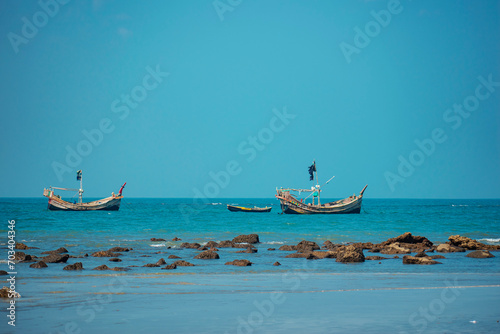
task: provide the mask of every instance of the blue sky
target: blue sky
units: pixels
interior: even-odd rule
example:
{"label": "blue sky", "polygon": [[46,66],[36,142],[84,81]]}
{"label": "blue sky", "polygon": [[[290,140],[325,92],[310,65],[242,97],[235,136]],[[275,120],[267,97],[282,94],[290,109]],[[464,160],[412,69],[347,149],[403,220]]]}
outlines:
{"label": "blue sky", "polygon": [[[8,1],[0,3],[0,59],[1,151],[0,196],[40,197],[45,186],[76,187],[76,170],[83,169],[85,197],[106,197],[127,181],[126,197],[273,197],[276,187],[311,187],[306,168],[316,159],[320,183],[335,175],[322,196],[337,198],[357,193],[367,184],[366,198],[500,198],[500,63],[500,1],[441,1],[227,1],[67,1]],[[68,148],[80,156],[68,160]]]}

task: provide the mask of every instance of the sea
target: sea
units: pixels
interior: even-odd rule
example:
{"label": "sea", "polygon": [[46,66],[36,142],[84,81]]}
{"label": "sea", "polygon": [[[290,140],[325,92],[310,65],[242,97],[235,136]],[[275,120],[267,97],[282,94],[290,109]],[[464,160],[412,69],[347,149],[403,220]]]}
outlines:
{"label": "sea", "polygon": [[[190,199],[124,198],[119,211],[75,212],[48,211],[46,198],[0,198],[0,269],[12,273],[0,277],[0,286],[14,286],[20,298],[0,300],[0,333],[388,333],[500,333],[500,252],[491,251],[495,257],[483,259],[467,258],[466,253],[447,253],[434,265],[405,265],[401,256],[374,254],[364,250],[365,255],[381,255],[390,259],[347,264],[339,263],[332,259],[310,260],[284,257],[291,252],[278,250],[283,245],[294,245],[303,240],[313,241],[321,246],[327,240],[336,243],[369,242],[378,243],[407,232],[426,237],[435,244],[446,242],[451,235],[466,236],[490,245],[500,245],[500,200],[456,199],[363,199],[362,213],[341,215],[284,215],[276,198],[212,199],[206,203]],[[219,248],[220,259],[204,260],[193,258],[201,251],[179,247],[184,242],[204,244],[210,241],[230,240],[241,234],[259,234],[258,253],[237,253],[242,248]],[[64,247],[72,257],[65,263],[52,263],[41,269],[30,268],[30,263],[8,262],[11,239],[36,248],[22,251],[40,257],[42,252]],[[122,262],[112,262],[107,258],[90,256],[95,252],[117,246],[132,249],[119,256]],[[174,262],[170,254],[195,265],[171,270],[143,266],[164,259],[168,265]],[[227,204],[246,206],[273,207],[270,213],[228,212]],[[248,259],[252,266],[241,267],[224,264],[236,259]],[[62,270],[65,265],[81,262],[84,269],[79,271]],[[124,271],[98,271],[92,269],[104,264],[111,268],[122,267]],[[152,237],[166,241],[151,241]]]}

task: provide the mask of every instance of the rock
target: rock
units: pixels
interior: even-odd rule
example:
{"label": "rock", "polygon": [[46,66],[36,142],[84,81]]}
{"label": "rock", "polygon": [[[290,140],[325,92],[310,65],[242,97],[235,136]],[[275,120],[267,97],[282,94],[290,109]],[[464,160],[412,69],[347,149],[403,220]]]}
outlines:
{"label": "rock", "polygon": [[162,265],[166,265],[166,261],[162,258],[161,259],[157,261],[156,265],[160,266]]}
{"label": "rock", "polygon": [[257,248],[253,245],[248,243],[237,243],[236,245],[236,242],[233,246],[233,248]]}
{"label": "rock", "polygon": [[357,243],[353,243],[352,245],[363,250],[371,250],[374,246],[371,242],[367,242],[363,243],[359,242]]}
{"label": "rock", "polygon": [[275,266],[280,266],[282,265],[278,262],[276,262],[272,265]]}
{"label": "rock", "polygon": [[317,243],[310,241],[303,240],[297,244],[296,248],[297,252],[301,252],[301,253],[314,251],[315,250],[319,250],[320,248],[317,244]]}
{"label": "rock", "polygon": [[231,241],[234,243],[248,243],[250,244],[259,243],[259,236],[256,234],[251,234],[247,235],[240,235],[236,237]]}
{"label": "rock", "polygon": [[445,257],[441,255],[432,255],[434,256],[430,256],[430,258],[435,259],[445,259]]}
{"label": "rock", "polygon": [[489,252],[490,251],[477,250],[466,255],[466,257],[473,258],[489,258],[496,257]]}
{"label": "rock", "polygon": [[119,267],[113,267],[115,268],[110,268],[110,270],[117,271],[126,271],[130,270],[129,268]]}
{"label": "rock", "polygon": [[209,248],[214,248],[218,247],[218,243],[214,241],[209,241],[204,245]]}
{"label": "rock", "polygon": [[365,260],[378,260],[376,261],[382,260],[389,259],[389,258],[378,256],[367,256],[366,255]]}
{"label": "rock", "polygon": [[184,242],[186,243],[183,243],[179,246],[182,248],[194,249],[198,249],[202,246],[200,244],[196,243],[190,243]]}
{"label": "rock", "polygon": [[327,240],[323,243],[323,247],[322,248],[331,250],[337,246],[331,242],[332,241]]}
{"label": "rock", "polygon": [[109,261],[114,262],[121,262],[122,260],[118,258],[112,258],[110,259],[109,260]]}
{"label": "rock", "polygon": [[476,240],[467,237],[463,237],[459,235],[453,235],[448,238],[450,245],[458,247],[463,248],[467,250],[500,250],[500,246],[496,245],[488,245],[481,243]]}
{"label": "rock", "polygon": [[220,250],[219,249],[214,247],[212,247],[208,250],[216,252]]}
{"label": "rock", "polygon": [[435,250],[438,252],[444,253],[455,252],[465,252],[465,249],[448,244],[441,244],[437,246]]}
{"label": "rock", "polygon": [[104,265],[101,265],[93,269],[94,270],[111,270],[109,267],[103,264]]}
{"label": "rock", "polygon": [[30,267],[31,268],[38,268],[36,269],[44,268],[48,267],[46,263],[43,261],[39,261],[39,262],[31,264]]}
{"label": "rock", "polygon": [[143,266],[144,267],[160,267],[160,265],[149,263]]}
{"label": "rock", "polygon": [[68,253],[68,250],[65,248],[63,247],[58,248],[57,250],[49,251],[42,252],[41,254],[55,254]]}
{"label": "rock", "polygon": [[16,252],[14,257],[14,261],[21,262],[19,263],[24,263],[35,262],[34,258],[36,258],[36,256],[32,256],[23,252]]}
{"label": "rock", "polygon": [[23,243],[16,243],[15,248],[16,249],[24,250],[35,249],[39,249],[36,247],[29,247]]}
{"label": "rock", "polygon": [[415,257],[428,257],[428,255],[424,252],[420,252],[416,254]]}
{"label": "rock", "polygon": [[177,268],[176,264],[170,264],[163,268],[160,269],[164,269],[169,270],[175,269]]}
{"label": "rock", "polygon": [[363,255],[363,250],[352,245],[346,246],[343,250],[338,252],[336,258],[336,262],[348,263],[353,262],[364,262],[365,260],[364,253]]}
{"label": "rock", "polygon": [[[171,240],[174,241],[181,241],[183,240],[177,237],[175,237]],[[173,269],[175,269],[174,267]]]}
{"label": "rock", "polygon": [[389,255],[396,254],[410,254],[411,252],[412,251],[408,248],[405,248],[400,246],[399,243],[392,243],[392,244],[385,246],[380,252],[380,253]]}
{"label": "rock", "polygon": [[174,255],[170,255],[169,254],[168,259],[180,259],[181,257]]}
{"label": "rock", "polygon": [[110,252],[128,252],[133,249],[131,248],[118,247],[114,247],[107,250]]}
{"label": "rock", "polygon": [[[1,270],[0,271],[0,276],[8,275],[7,271]],[[30,266],[31,268],[31,265]]]}
{"label": "rock", "polygon": [[65,266],[63,269],[64,270],[83,270],[83,266],[81,262],[77,262],[77,263]]}
{"label": "rock", "polygon": [[196,259],[218,259],[220,258],[218,254],[216,252],[208,250],[206,250],[199,254],[194,257]]}
{"label": "rock", "polygon": [[1,290],[0,288],[0,298],[20,298],[21,296],[20,294],[14,291],[12,291],[7,287],[4,286]]}
{"label": "rock", "polygon": [[280,247],[279,250],[286,251],[295,251],[297,250],[297,246],[295,245],[284,245]]}
{"label": "rock", "polygon": [[373,247],[370,251],[373,253],[379,253],[381,250],[381,248],[375,247]]}
{"label": "rock", "polygon": [[161,242],[166,241],[165,239],[161,238],[151,238],[150,241],[155,242]]}
{"label": "rock", "polygon": [[250,266],[253,264],[249,261],[244,259],[240,260],[235,260],[230,262],[226,262],[225,265],[243,266]]}
{"label": "rock", "polygon": [[94,257],[117,257],[123,255],[120,253],[115,253],[110,250],[105,250],[107,251],[100,251],[90,254]]}
{"label": "rock", "polygon": [[177,266],[194,266],[194,264],[188,262],[183,260],[177,260],[179,261],[175,261],[173,264]]}
{"label": "rock", "polygon": [[330,251],[314,251],[310,253],[318,259],[331,258],[336,258],[337,254],[336,252]]}
{"label": "rock", "polygon": [[201,246],[202,247],[198,248],[198,250],[203,251],[205,251],[209,249],[207,247]]}
{"label": "rock", "polygon": [[275,251],[275,248],[269,248],[266,250],[271,251]]}
{"label": "rock", "polygon": [[407,255],[403,256],[403,264],[414,264],[425,265],[438,264],[442,264],[441,262],[435,261],[429,257],[415,257],[410,255]]}
{"label": "rock", "polygon": [[285,258],[305,258],[311,253],[292,253],[287,255],[286,254]]}
{"label": "rock", "polygon": [[69,255],[68,254],[60,255],[56,254],[52,254],[42,258],[40,259],[46,263],[67,263],[65,262],[69,259]]}
{"label": "rock", "polygon": [[407,232],[397,237],[389,239],[388,240],[377,245],[378,246],[387,246],[396,242],[408,244],[422,244],[426,246],[424,247],[432,247],[433,243],[426,238],[421,236],[414,236],[409,232]]}
{"label": "rock", "polygon": [[238,251],[235,253],[257,253],[257,249],[253,248],[248,248],[245,250]]}
{"label": "rock", "polygon": [[221,241],[218,245],[219,248],[230,248],[234,247],[234,242],[230,240],[224,240],[226,241]]}

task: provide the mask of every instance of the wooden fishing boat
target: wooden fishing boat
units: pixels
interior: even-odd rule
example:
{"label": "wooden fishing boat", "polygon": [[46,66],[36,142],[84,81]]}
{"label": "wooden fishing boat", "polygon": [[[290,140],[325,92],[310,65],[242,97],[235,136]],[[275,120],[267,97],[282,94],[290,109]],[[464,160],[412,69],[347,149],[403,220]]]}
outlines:
{"label": "wooden fishing boat", "polygon": [[[276,198],[280,201],[281,205],[282,213],[289,214],[341,214],[360,213],[361,210],[363,194],[367,187],[367,184],[356,197],[355,194],[347,198],[323,204],[321,204],[320,195],[322,190],[317,181],[317,175],[315,161],[309,168],[310,180],[314,179],[313,173],[315,175],[317,184],[309,189],[303,189],[283,188],[277,189]],[[298,192],[299,194],[303,192],[309,192],[312,193],[303,200],[296,197],[298,196],[291,193],[293,192]],[[311,203],[306,203],[305,200],[312,196],[312,200]],[[334,177],[331,177],[324,185],[328,184]]]}
{"label": "wooden fishing boat", "polygon": [[[80,169],[77,173],[77,180],[80,181],[80,188],[78,189],[51,187],[44,189],[43,195],[49,199],[48,204],[48,209],[55,211],[94,211],[98,210],[109,211],[115,211],[119,210],[121,201],[123,188],[125,187],[126,183],[123,184],[117,194],[112,193],[112,196],[98,200],[84,203],[82,197],[83,193],[82,180],[82,173]],[[58,195],[54,194],[54,189],[68,191],[74,191],[78,192],[78,203],[76,200],[72,203],[64,200]]]}
{"label": "wooden fishing boat", "polygon": [[270,212],[272,209],[272,207],[267,207],[267,206],[263,208],[257,207],[250,208],[244,207],[239,206],[227,205],[228,210],[234,212]]}

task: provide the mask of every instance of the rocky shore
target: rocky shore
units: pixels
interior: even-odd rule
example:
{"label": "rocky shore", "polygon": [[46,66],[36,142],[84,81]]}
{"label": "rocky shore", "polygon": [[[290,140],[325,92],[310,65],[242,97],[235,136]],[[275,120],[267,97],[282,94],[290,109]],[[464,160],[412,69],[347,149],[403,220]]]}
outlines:
{"label": "rocky shore", "polygon": [[[408,232],[380,243],[364,242],[337,244],[327,240],[320,245],[313,241],[302,240],[297,245],[282,245],[277,251],[275,248],[259,249],[260,239],[257,234],[239,235],[231,240],[225,240],[217,242],[212,240],[203,244],[184,242],[177,237],[170,240],[179,244],[174,247],[166,247],[169,253],[167,259],[174,261],[168,264],[163,257],[153,263],[147,263],[141,267],[157,268],[171,270],[187,266],[195,266],[190,259],[209,261],[216,261],[220,259],[219,254],[229,248],[236,248],[240,250],[231,253],[252,254],[260,252],[274,252],[275,258],[271,263],[277,266],[281,265],[279,261],[288,258],[312,260],[326,259],[342,263],[359,263],[367,261],[378,261],[399,259],[403,265],[410,264],[426,265],[441,264],[446,265],[446,256],[441,254],[456,252],[462,252],[464,257],[479,259],[495,257],[490,251],[500,251],[500,246],[484,244],[473,239],[458,235],[451,235],[446,243],[435,244],[425,237],[421,236],[415,236]],[[53,250],[42,251],[35,247],[30,247],[22,243],[17,243],[15,259],[17,263],[31,263],[29,267],[35,269],[43,269],[49,266],[64,264],[60,270],[77,271],[88,269],[95,270],[127,271],[139,266],[131,264],[127,265],[127,254],[134,254],[140,257],[152,257],[147,254],[138,254],[132,248],[122,247],[115,247],[105,250],[94,250],[88,254],[71,255],[69,251],[63,247]],[[119,267],[109,267],[105,264],[90,268],[85,268],[85,259],[92,258],[101,258],[108,262],[120,262],[126,264]],[[233,261],[225,262],[226,265],[241,266],[248,266],[259,265],[258,259],[252,260],[235,258]],[[192,249],[200,252],[187,258],[181,249]],[[149,240],[155,242],[162,242],[168,239],[155,237]],[[27,254],[23,251],[29,251],[33,254]],[[160,251],[155,254],[166,254]],[[7,272],[0,272],[4,276]]]}

